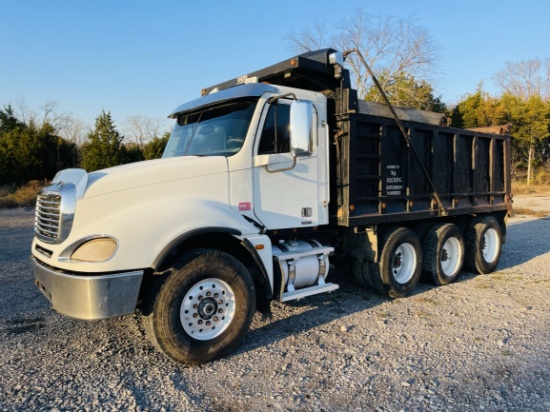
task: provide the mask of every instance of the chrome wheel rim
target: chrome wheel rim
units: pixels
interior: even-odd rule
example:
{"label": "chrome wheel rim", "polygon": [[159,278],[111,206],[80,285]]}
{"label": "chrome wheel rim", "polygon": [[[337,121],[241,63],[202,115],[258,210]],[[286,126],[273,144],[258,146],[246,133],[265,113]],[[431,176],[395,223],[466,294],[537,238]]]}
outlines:
{"label": "chrome wheel rim", "polygon": [[183,328],[187,334],[196,339],[203,341],[212,339],[218,336],[225,331],[232,321],[235,314],[235,295],[231,287],[222,280],[214,278],[209,278],[196,283],[186,294],[183,299],[180,310],[180,320]]}

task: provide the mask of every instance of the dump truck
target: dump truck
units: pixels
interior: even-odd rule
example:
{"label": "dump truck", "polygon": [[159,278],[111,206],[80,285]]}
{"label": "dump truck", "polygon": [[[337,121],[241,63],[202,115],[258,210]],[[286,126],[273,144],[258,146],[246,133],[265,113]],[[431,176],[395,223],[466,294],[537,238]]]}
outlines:
{"label": "dump truck", "polygon": [[38,194],[32,260],[37,286],[60,314],[87,320],[111,318],[140,312],[147,335],[158,349],[178,363],[193,364],[215,360],[235,350],[247,332],[256,311],[269,316],[272,301],[287,302],[337,290],[340,277],[350,275],[365,288],[397,299],[411,294],[421,276],[439,286],[454,282],[462,270],[488,274],[497,267],[512,205],[510,186],[510,136],[451,128],[440,114],[359,100],[344,64],[343,54],[330,48],[303,54],[202,90],[200,98],[179,106],[169,115],[175,125],[161,159],[128,164],[89,173],[82,169],[64,169]]}

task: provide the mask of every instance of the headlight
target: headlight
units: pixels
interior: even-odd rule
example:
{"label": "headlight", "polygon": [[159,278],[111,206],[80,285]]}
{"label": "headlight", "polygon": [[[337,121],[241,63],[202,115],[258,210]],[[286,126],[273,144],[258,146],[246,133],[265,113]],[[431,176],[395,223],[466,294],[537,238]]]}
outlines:
{"label": "headlight", "polygon": [[92,238],[85,239],[72,245],[68,248],[60,255],[59,259],[63,261],[76,261],[97,263],[100,262],[104,262],[112,258],[116,252],[118,247],[118,243],[114,238],[108,237],[98,237]]}

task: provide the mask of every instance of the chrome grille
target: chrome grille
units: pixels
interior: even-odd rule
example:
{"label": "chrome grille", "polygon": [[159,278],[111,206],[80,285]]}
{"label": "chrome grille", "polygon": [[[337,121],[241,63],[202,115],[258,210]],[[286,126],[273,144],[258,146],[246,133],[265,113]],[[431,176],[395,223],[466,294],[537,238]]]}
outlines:
{"label": "chrome grille", "polygon": [[57,193],[44,193],[39,195],[37,199],[35,219],[35,232],[38,237],[45,241],[54,241],[58,239],[60,235],[61,215],[61,195]]}

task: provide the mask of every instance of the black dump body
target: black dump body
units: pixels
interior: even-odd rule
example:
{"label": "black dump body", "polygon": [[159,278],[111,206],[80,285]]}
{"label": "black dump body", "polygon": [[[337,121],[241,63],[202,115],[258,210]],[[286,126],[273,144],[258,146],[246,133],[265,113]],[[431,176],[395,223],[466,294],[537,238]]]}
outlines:
{"label": "black dump body", "polygon": [[322,92],[328,97],[328,120],[331,131],[331,196],[330,209],[332,223],[340,226],[353,227],[447,216],[498,212],[511,213],[510,182],[510,136],[491,134],[447,127],[442,115],[403,108],[395,109],[410,139],[412,149],[407,143],[390,111],[382,105],[358,100],[356,92],[351,86],[349,72],[332,65],[328,56],[336,50],[325,49],[306,53],[265,68],[203,90],[203,94],[235,86],[254,78],[258,81]]}
{"label": "black dump body", "polygon": [[[353,113],[341,119],[340,126],[343,131],[339,140],[340,149],[337,159],[335,152],[333,159],[339,166],[334,172],[341,186],[332,190],[338,202],[334,217],[341,226],[353,226],[421,219],[445,215],[450,216],[507,210],[511,207],[510,195],[510,137],[447,127],[400,118],[417,156],[410,150],[394,118],[368,113]],[[377,111],[374,104],[360,105],[361,110]],[[434,196],[434,187],[439,199]]]}

